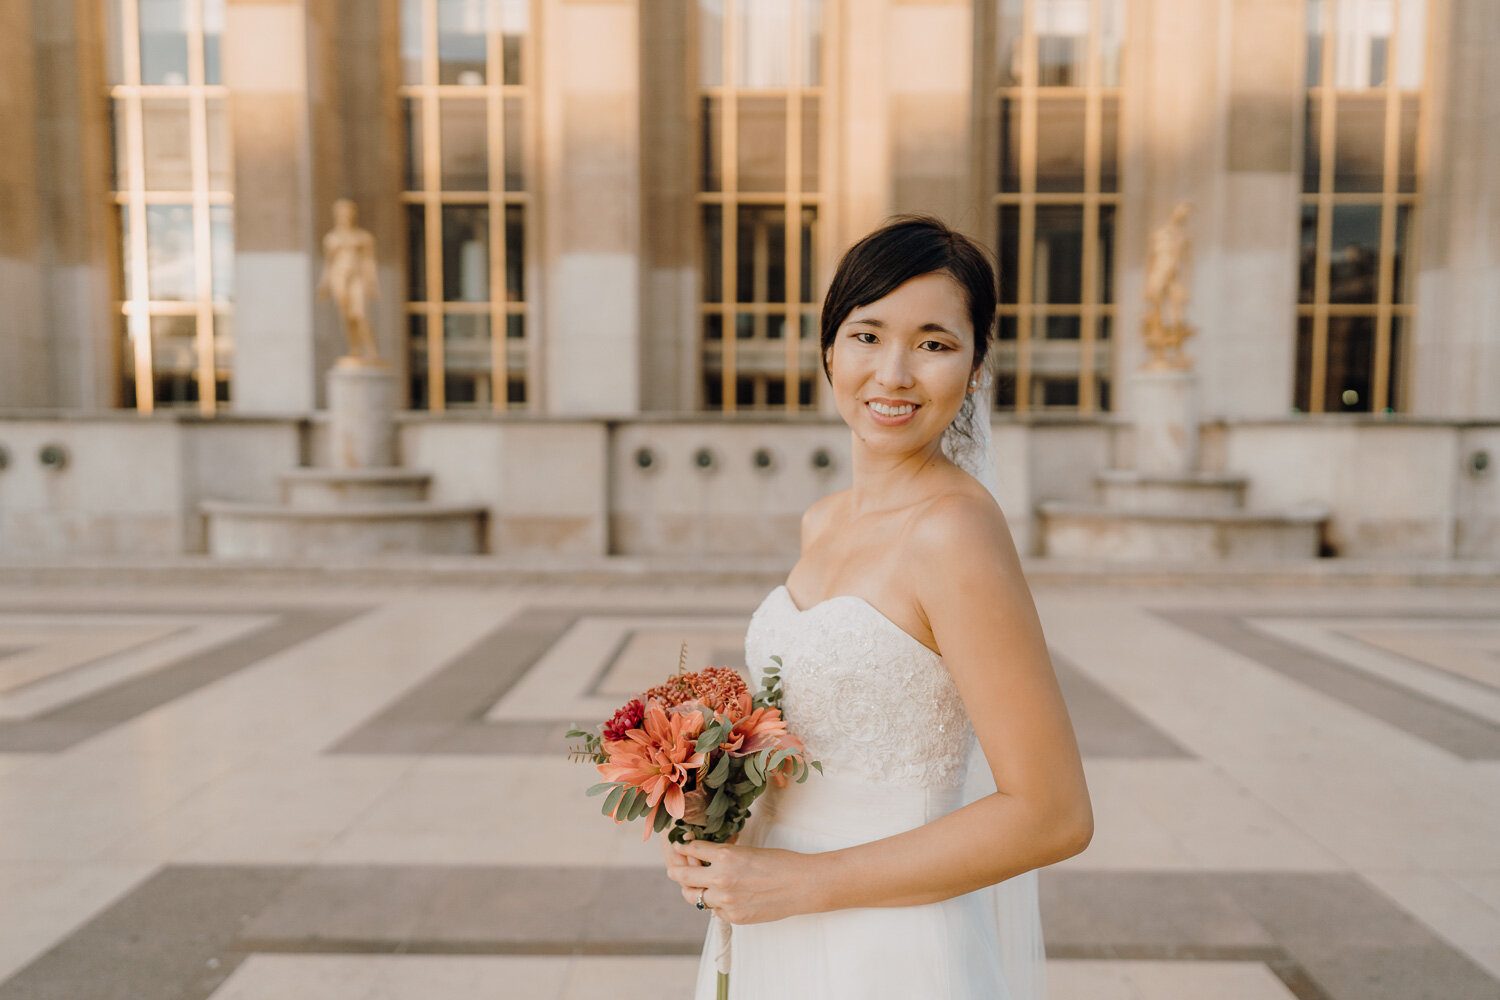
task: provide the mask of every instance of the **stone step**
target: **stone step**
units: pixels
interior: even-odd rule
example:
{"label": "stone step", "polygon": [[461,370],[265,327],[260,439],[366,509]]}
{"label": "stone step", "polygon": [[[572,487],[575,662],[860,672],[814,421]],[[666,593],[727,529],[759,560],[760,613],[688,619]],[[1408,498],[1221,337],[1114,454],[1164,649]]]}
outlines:
{"label": "stone step", "polygon": [[1243,509],[1249,481],[1247,477],[1233,474],[1195,473],[1181,475],[1140,473],[1130,470],[1107,470],[1095,476],[1096,490],[1104,507],[1124,511],[1157,511],[1182,514],[1230,511]]}
{"label": "stone step", "polygon": [[1237,511],[1175,513],[1158,511],[1125,511],[1099,506],[1046,500],[1037,507],[1044,556],[1056,558],[1131,561],[1208,561],[1241,560],[1262,562],[1313,558],[1319,554],[1324,527],[1331,514],[1326,508],[1311,506],[1281,512]]}
{"label": "stone step", "polygon": [[415,503],[425,501],[432,478],[431,473],[397,468],[350,469],[298,468],[280,475],[281,496],[284,503],[297,508],[328,508],[391,503]]}
{"label": "stone step", "polygon": [[310,508],[225,501],[204,501],[199,506],[207,522],[208,551],[212,556],[252,559],[310,558],[409,554],[450,555],[476,555],[485,552],[487,509],[481,506],[437,503],[374,503],[325,508]]}

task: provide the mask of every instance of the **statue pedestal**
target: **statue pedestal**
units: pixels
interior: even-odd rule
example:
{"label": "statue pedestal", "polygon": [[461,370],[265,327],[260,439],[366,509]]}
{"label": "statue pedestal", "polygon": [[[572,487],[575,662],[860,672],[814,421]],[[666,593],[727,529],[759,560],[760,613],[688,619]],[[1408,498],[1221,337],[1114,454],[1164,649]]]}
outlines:
{"label": "statue pedestal", "polygon": [[1198,455],[1198,425],[1196,399],[1196,374],[1191,371],[1141,371],[1131,375],[1130,394],[1131,419],[1135,429],[1135,469],[1142,474],[1186,475],[1196,470]]}
{"label": "statue pedestal", "polygon": [[397,404],[397,376],[387,364],[359,362],[346,358],[341,360],[328,372],[327,391],[330,414],[330,451],[332,466],[341,469],[387,468],[396,465],[394,416]]}

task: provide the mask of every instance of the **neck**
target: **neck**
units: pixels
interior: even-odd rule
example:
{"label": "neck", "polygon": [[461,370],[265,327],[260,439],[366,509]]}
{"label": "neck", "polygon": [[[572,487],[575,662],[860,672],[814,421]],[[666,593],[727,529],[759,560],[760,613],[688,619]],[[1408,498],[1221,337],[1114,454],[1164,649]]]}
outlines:
{"label": "neck", "polygon": [[855,511],[860,513],[899,508],[914,502],[921,494],[921,483],[935,467],[951,464],[941,450],[940,438],[935,438],[924,447],[914,452],[892,455],[872,451],[858,437],[854,437],[851,450],[852,498]]}

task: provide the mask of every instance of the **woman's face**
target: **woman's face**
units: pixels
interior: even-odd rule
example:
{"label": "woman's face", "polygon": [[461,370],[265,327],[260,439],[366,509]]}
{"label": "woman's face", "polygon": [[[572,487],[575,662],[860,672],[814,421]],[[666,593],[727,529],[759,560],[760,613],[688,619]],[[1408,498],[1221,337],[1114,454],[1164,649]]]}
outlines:
{"label": "woman's face", "polygon": [[963,289],[948,274],[937,272],[912,278],[878,301],[853,309],[838,329],[828,356],[831,385],[837,409],[857,438],[880,451],[916,451],[937,438],[955,417],[967,393],[972,370],[974,337]]}

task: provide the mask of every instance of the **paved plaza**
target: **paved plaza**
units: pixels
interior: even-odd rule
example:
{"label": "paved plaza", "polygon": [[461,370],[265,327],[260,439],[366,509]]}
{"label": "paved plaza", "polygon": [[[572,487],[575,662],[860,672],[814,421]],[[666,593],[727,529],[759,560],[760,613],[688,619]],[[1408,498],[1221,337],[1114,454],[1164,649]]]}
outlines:
{"label": "paved plaza", "polygon": [[[688,641],[694,664],[742,662],[743,626],[770,582],[739,585],[71,585],[0,585],[0,1000],[436,1000],[688,997],[704,922],[660,872],[659,854],[635,826],[614,829],[583,794],[592,772],[564,759],[567,723],[596,720],[674,666],[679,642]],[[1144,586],[1100,582],[1036,584],[1036,596],[1085,757],[1097,824],[1091,848],[1040,877],[1052,1000],[1493,1000],[1500,995],[1500,586]]]}

